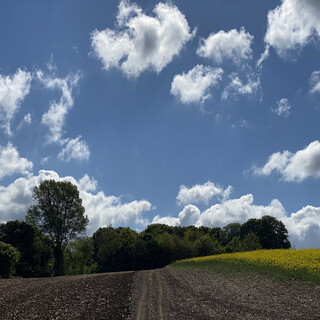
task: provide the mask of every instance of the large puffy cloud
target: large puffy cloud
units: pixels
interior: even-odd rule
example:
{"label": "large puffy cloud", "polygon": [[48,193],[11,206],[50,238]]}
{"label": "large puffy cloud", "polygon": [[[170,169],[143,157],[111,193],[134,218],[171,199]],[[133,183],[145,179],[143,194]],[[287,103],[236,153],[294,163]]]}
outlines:
{"label": "large puffy cloud", "polygon": [[57,89],[61,91],[61,97],[59,101],[54,101],[50,103],[50,107],[48,111],[42,117],[42,124],[46,125],[49,129],[48,142],[61,142],[63,134],[63,129],[65,122],[66,116],[75,103],[72,97],[72,91],[78,83],[81,77],[81,73],[70,74],[65,78],[57,78],[48,76],[44,76],[43,72],[40,71],[36,73],[38,78],[46,88],[53,90]]}
{"label": "large puffy cloud", "polygon": [[187,20],[177,7],[169,3],[160,3],[155,6],[154,11],[155,15],[154,17],[144,14],[138,5],[125,0],[120,2],[118,16],[117,15],[118,29],[116,30],[107,29],[100,31],[96,30],[92,32],[91,36],[93,53],[101,60],[105,69],[107,70],[113,67],[121,69],[124,74],[128,77],[136,77],[146,70],[153,70],[158,73],[178,55],[186,42],[192,38],[193,34],[189,28]]}
{"label": "large puffy cloud", "polygon": [[186,226],[195,225],[198,221],[200,218],[201,211],[195,206],[193,205],[188,205],[184,207],[184,208],[179,214],[178,218],[180,226]]}
{"label": "large puffy cloud", "polygon": [[0,146],[0,180],[5,176],[7,176],[15,174],[25,174],[23,175],[29,174],[32,169],[33,165],[33,163],[27,159],[25,158],[21,158],[17,149],[10,143],[8,143],[6,147],[4,147]]}
{"label": "large puffy cloud", "polygon": [[220,64],[225,60],[230,60],[237,65],[239,65],[244,61],[248,60],[252,58],[252,53],[251,44],[253,40],[253,36],[246,32],[243,27],[238,31],[233,29],[228,32],[222,30],[216,33],[211,34],[207,39],[202,39],[199,46],[197,50],[197,54],[202,57],[210,58],[211,59],[218,64]]}
{"label": "large puffy cloud", "polygon": [[233,73],[229,76],[231,80],[229,84],[224,90],[222,94],[221,99],[227,101],[225,100],[235,99],[239,96],[254,96],[260,89],[261,87],[260,78],[254,75],[249,75],[247,81],[247,83],[243,83],[239,77],[237,73]]}
{"label": "large puffy cloud", "polygon": [[203,103],[207,99],[211,97],[209,90],[211,86],[216,86],[221,79],[222,72],[224,71],[220,68],[205,67],[202,65],[197,65],[187,73],[180,74],[175,76],[172,82],[171,89],[171,93],[178,98],[181,102],[186,104],[193,103]]}
{"label": "large puffy cloud", "polygon": [[258,219],[266,215],[273,216],[284,223],[289,233],[289,238],[293,247],[300,248],[310,248],[319,246],[320,234],[320,207],[307,206],[296,212],[288,215],[284,207],[278,199],[274,199],[266,206],[254,204],[254,198],[252,194],[248,194],[236,199],[230,199],[214,205],[202,212],[194,205],[186,205],[177,217],[163,216],[156,216],[151,223],[161,223],[173,226],[188,226],[188,225],[212,227],[223,227],[230,223],[243,223],[252,218]]}
{"label": "large puffy cloud", "polygon": [[218,226],[222,227],[230,223],[239,222],[237,223],[242,223],[246,221],[251,218],[260,218],[265,215],[272,215],[278,218],[283,218],[285,215],[285,211],[279,200],[275,199],[267,206],[259,206],[253,204],[253,194],[248,194],[243,196],[238,199],[231,199],[220,204],[216,204],[212,206],[201,214],[201,216],[196,225],[201,225],[211,227]]}
{"label": "large puffy cloud", "polygon": [[207,204],[215,196],[221,197],[225,200],[229,196],[232,189],[230,185],[227,189],[223,189],[221,186],[217,185],[210,181],[209,181],[201,185],[195,185],[190,188],[181,184],[179,192],[177,196],[177,200],[179,204],[189,204],[191,203],[198,204],[202,203]]}
{"label": "large puffy cloud", "polygon": [[58,158],[65,161],[69,162],[71,160],[80,160],[80,161],[89,159],[90,153],[89,149],[86,143],[86,142],[81,140],[81,136],[76,137],[78,138],[68,140],[65,146],[58,155]]}
{"label": "large puffy cloud", "polygon": [[309,205],[294,213],[290,217],[286,217],[282,219],[289,231],[290,235],[290,239],[293,247],[306,248],[319,247],[320,237],[320,207],[315,207]]}
{"label": "large puffy cloud", "polygon": [[310,93],[315,93],[320,92],[320,71],[314,71],[311,75],[311,76],[309,80],[311,87]]}
{"label": "large puffy cloud", "polygon": [[11,129],[10,125],[13,118],[15,114],[19,108],[22,102],[28,94],[30,90],[32,75],[28,72],[18,69],[14,75],[8,76],[4,76],[0,75],[0,124],[2,128],[6,134],[11,135]]}
{"label": "large puffy cloud", "polygon": [[282,4],[268,13],[268,28],[265,36],[265,40],[268,45],[274,47],[279,56],[286,57],[290,50],[302,48],[310,42],[313,34],[317,34],[319,37],[320,31],[320,21],[319,17],[320,13],[320,2],[317,0],[282,0]]}
{"label": "large puffy cloud", "polygon": [[278,152],[271,155],[268,160],[266,164],[261,168],[257,167],[252,167],[254,174],[259,175],[270,175],[274,171],[280,173],[285,181],[296,181],[300,182],[305,179],[310,177],[319,178],[320,176],[320,142],[317,140],[308,145],[305,149],[300,150],[295,153],[292,153],[288,151]]}
{"label": "large puffy cloud", "polygon": [[69,181],[78,187],[85,209],[85,214],[89,217],[88,234],[90,235],[97,230],[97,228],[111,224],[114,226],[128,226],[140,228],[146,226],[149,221],[142,216],[144,212],[150,211],[152,207],[151,203],[145,200],[138,201],[136,200],[125,203],[121,202],[121,197],[111,196],[107,196],[101,191],[97,192],[97,182],[86,175],[78,181],[72,177],[60,177],[56,172],[52,171],[41,170],[37,175],[29,175],[16,180],[8,186],[0,186],[0,224],[9,220],[23,219],[28,209],[32,203],[32,198],[33,188],[45,180],[52,179],[58,181]]}

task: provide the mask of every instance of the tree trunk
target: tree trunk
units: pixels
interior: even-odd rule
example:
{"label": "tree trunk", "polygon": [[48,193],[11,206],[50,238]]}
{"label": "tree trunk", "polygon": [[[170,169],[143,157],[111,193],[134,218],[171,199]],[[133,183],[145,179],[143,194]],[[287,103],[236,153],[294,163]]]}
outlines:
{"label": "tree trunk", "polygon": [[54,267],[55,271],[55,276],[61,276],[65,274],[64,269],[64,262],[63,251],[61,245],[56,245],[56,246],[54,249],[54,253],[55,263]]}

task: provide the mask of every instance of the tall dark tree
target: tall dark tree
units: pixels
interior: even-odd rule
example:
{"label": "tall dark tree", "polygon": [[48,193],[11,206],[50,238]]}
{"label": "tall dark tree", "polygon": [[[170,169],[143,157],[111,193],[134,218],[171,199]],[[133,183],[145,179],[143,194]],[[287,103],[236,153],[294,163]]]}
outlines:
{"label": "tall dark tree", "polygon": [[55,261],[55,275],[64,275],[63,258],[63,250],[70,240],[75,239],[77,235],[84,232],[88,223],[88,218],[84,214],[85,210],[82,203],[77,187],[70,182],[60,182],[53,180],[47,180],[42,182],[39,186],[34,188],[33,196],[34,204],[28,209],[28,213],[26,217],[26,221],[38,227],[40,231],[48,235],[51,241],[54,253]]}
{"label": "tall dark tree", "polygon": [[262,248],[267,249],[278,249],[282,248],[287,249],[291,247],[291,244],[288,238],[288,232],[283,222],[279,221],[275,217],[266,215],[261,218],[260,221],[259,237]]}

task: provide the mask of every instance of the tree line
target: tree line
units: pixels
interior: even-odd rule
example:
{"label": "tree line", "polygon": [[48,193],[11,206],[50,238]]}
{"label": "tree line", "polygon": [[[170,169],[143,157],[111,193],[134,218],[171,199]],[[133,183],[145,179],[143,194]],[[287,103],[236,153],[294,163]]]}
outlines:
{"label": "tree line", "polygon": [[99,228],[91,237],[83,236],[89,219],[84,215],[84,211],[77,187],[68,182],[57,182],[53,180],[46,180],[33,190],[34,204],[30,207],[26,216],[26,221],[10,221],[0,225],[0,277],[16,276],[27,277],[39,277],[59,275],[67,275],[102,272],[148,269],[162,267],[176,260],[193,257],[226,253],[264,249],[291,248],[288,238],[288,231],[282,222],[271,216],[265,216],[260,219],[250,219],[243,224],[232,223],[222,228],[218,227],[211,228],[190,226],[186,227],[173,227],[162,224],[150,224],[144,231],[139,232],[123,227],[115,228],[111,226]]}

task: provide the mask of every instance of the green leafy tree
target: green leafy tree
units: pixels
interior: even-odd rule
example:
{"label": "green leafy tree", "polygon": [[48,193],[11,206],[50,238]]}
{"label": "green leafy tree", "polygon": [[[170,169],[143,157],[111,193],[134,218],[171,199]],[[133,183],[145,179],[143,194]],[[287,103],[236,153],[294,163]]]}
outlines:
{"label": "green leafy tree", "polygon": [[199,256],[203,256],[214,255],[220,253],[221,253],[221,247],[219,243],[216,239],[212,237],[208,234],[206,234],[199,239],[195,241],[196,255]]}
{"label": "green leafy tree", "polygon": [[54,253],[55,263],[55,275],[64,275],[64,267],[63,250],[70,240],[75,239],[77,235],[84,232],[88,223],[88,218],[84,214],[85,210],[82,205],[82,201],[79,195],[79,192],[76,186],[69,182],[61,182],[53,180],[47,180],[42,182],[39,186],[34,188],[33,198],[34,204],[29,208],[26,218],[29,223],[38,227],[40,231],[49,236]]}
{"label": "green leafy tree", "polygon": [[87,237],[83,237],[69,242],[67,246],[64,251],[64,255],[65,263],[66,274],[72,275],[81,274],[87,274],[96,272],[97,266],[93,259],[94,251],[93,242],[92,238]]}
{"label": "green leafy tree", "polygon": [[225,235],[227,243],[226,244],[230,242],[235,237],[240,237],[240,232],[241,224],[239,223],[231,223],[229,224],[223,228],[223,232]]}
{"label": "green leafy tree", "polygon": [[0,241],[0,277],[4,278],[8,278],[14,274],[14,268],[20,257],[20,254],[18,249],[9,244]]}
{"label": "green leafy tree", "polygon": [[52,271],[51,264],[52,250],[48,244],[48,238],[41,234],[39,230],[33,226],[23,221],[14,220],[0,225],[0,240],[13,246],[19,249],[21,256],[16,266],[16,275],[24,277],[45,276],[50,276]]}
{"label": "green leafy tree", "polygon": [[242,251],[242,245],[240,240],[239,237],[233,237],[231,241],[229,242],[225,248],[225,252],[227,253],[238,252]]}
{"label": "green leafy tree", "polygon": [[291,247],[290,242],[288,238],[288,232],[285,226],[282,222],[278,220],[274,217],[266,215],[260,219],[260,223],[259,236],[261,245],[265,249],[282,249],[280,248],[287,249]]}
{"label": "green leafy tree", "polygon": [[246,235],[242,243],[243,251],[251,251],[258,250],[262,249],[259,239],[259,238],[255,233],[251,232],[250,233]]}
{"label": "green leafy tree", "polygon": [[94,254],[94,259],[97,263],[99,272],[118,271],[117,253],[120,247],[120,242],[119,235],[115,229],[111,227],[102,227],[97,230],[93,235],[92,240],[93,238]]}

